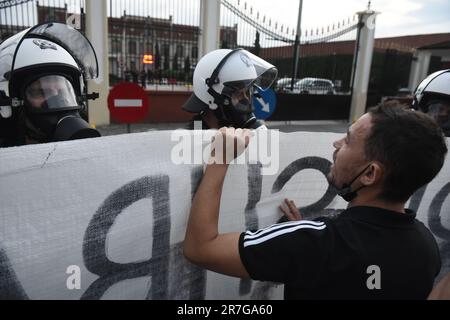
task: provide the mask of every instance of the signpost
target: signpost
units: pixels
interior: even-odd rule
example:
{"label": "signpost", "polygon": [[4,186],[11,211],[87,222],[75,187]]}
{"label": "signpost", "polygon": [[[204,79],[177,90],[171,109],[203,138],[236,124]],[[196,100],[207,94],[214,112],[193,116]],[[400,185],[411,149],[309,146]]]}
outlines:
{"label": "signpost", "polygon": [[276,97],[275,93],[272,89],[268,89],[264,91],[257,88],[257,94],[254,95],[253,99],[253,103],[255,111],[255,115],[257,119],[265,120],[270,117],[275,110],[276,104]]}
{"label": "signpost", "polygon": [[138,122],[145,118],[148,113],[149,107],[149,98],[145,91],[138,85],[133,83],[124,82],[112,87],[108,96],[108,106],[111,116],[118,122],[127,124],[127,130],[130,134],[130,124]]}

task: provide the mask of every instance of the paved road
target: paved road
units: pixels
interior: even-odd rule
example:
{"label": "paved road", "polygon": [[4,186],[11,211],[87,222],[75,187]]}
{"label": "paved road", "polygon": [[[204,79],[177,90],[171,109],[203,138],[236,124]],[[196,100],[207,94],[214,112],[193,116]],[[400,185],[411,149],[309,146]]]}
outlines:
{"label": "paved road", "polygon": [[[291,121],[289,122],[266,122],[267,127],[270,129],[277,129],[283,132],[307,131],[312,132],[328,132],[345,133],[349,124],[345,121]],[[142,132],[160,130],[174,130],[180,128],[187,128],[187,123],[160,123],[156,124],[148,123],[140,123],[138,124],[131,124],[130,127],[131,132]],[[123,124],[113,124],[105,126],[98,126],[97,128],[102,135],[103,136],[127,133],[127,125]]]}

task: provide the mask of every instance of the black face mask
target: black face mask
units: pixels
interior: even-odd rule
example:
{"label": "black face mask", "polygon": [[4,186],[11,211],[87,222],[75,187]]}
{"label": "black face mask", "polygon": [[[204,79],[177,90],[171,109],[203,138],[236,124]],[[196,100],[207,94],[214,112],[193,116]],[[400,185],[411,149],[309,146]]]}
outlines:
{"label": "black face mask", "polygon": [[53,106],[65,106],[67,105],[67,101],[60,95],[55,95],[53,96],[52,96],[46,100],[41,104],[40,109],[44,110],[48,110],[52,109]]}
{"label": "black face mask", "polygon": [[254,108],[252,102],[252,95],[250,92],[250,99],[246,98],[242,98],[233,105],[230,98],[228,98],[220,104],[216,110],[213,110],[214,114],[219,122],[219,127],[224,127],[222,126],[240,128],[255,129],[262,125],[256,118],[253,112]]}
{"label": "black face mask", "polygon": [[351,186],[355,180],[363,174],[370,166],[370,164],[367,166],[357,175],[348,183],[344,183],[341,189],[336,188],[337,190],[338,195],[348,202],[352,201],[353,200],[357,197],[357,191],[358,191],[365,187],[364,185],[360,187],[353,191],[351,190]]}
{"label": "black face mask", "polygon": [[224,127],[222,126],[228,127],[241,128],[254,129],[260,126],[260,125],[253,113],[242,113],[238,111],[233,108],[227,107],[220,107],[212,111],[218,120],[219,124],[219,127]]}
{"label": "black face mask", "polygon": [[48,99],[53,101],[47,101],[42,104],[42,108],[38,111],[34,108],[27,105],[25,107],[25,119],[26,135],[30,138],[40,143],[60,141],[98,137],[101,136],[99,132],[91,127],[80,115],[79,111],[79,107],[67,108],[58,111],[54,109],[46,109],[50,111],[41,111],[48,105],[54,105],[61,98],[55,96]]}

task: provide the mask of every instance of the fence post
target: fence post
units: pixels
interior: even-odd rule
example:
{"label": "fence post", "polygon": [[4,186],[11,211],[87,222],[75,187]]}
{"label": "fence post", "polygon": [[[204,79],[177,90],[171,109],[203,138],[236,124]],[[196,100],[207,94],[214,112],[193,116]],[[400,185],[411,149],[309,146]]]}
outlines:
{"label": "fence post", "polygon": [[203,56],[207,53],[214,50],[219,48],[220,30],[220,0],[201,0],[200,11],[200,22],[199,57]]}
{"label": "fence post", "polygon": [[358,30],[359,36],[356,42],[357,49],[354,58],[356,62],[352,74],[352,93],[350,115],[349,121],[352,122],[356,121],[365,112],[370,74],[373,52],[374,45],[375,23],[376,15],[380,13],[371,10],[368,10],[358,13],[360,25]]}
{"label": "fence post", "polygon": [[408,86],[409,90],[414,91],[419,84],[428,74],[429,67],[431,58],[431,52],[424,50],[417,50],[414,54],[412,60]]}
{"label": "fence post", "polygon": [[302,8],[303,0],[300,0],[299,5],[299,10],[297,23],[296,38],[295,36],[294,50],[293,71],[290,86],[290,90],[293,91],[294,89],[294,85],[297,77],[299,58],[300,39],[301,37],[301,26]]}
{"label": "fence post", "polygon": [[110,119],[107,104],[107,99],[109,92],[109,71],[108,48],[108,31],[107,8],[107,0],[86,0],[86,34],[96,52],[99,66],[99,75],[98,79],[90,80],[88,84],[89,92],[97,92],[100,94],[100,98],[93,101],[89,101],[89,123],[97,125],[110,124]]}

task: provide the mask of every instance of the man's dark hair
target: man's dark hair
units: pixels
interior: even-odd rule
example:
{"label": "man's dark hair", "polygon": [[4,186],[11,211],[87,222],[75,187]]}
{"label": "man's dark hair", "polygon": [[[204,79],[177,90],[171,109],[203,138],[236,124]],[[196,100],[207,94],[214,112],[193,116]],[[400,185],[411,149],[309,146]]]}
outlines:
{"label": "man's dark hair", "polygon": [[426,114],[409,109],[394,102],[389,102],[369,109],[372,121],[372,127],[366,141],[365,150],[366,157],[370,160],[376,160],[382,163],[385,169],[385,175],[381,197],[385,200],[390,202],[405,201],[418,189],[432,180],[438,173],[443,165],[447,151],[446,141],[441,129],[435,121]]}

